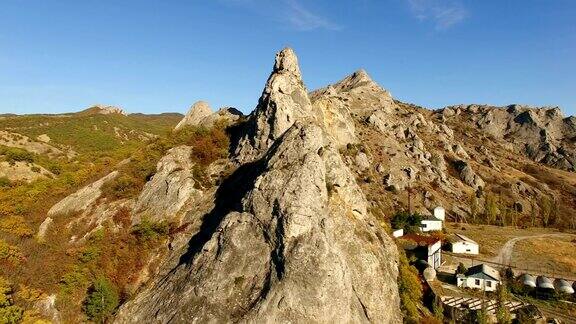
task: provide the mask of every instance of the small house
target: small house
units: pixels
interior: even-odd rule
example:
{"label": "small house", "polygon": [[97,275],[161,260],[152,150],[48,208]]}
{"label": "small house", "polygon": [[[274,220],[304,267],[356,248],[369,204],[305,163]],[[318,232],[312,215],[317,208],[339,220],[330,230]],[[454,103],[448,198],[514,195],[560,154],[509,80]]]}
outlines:
{"label": "small house", "polygon": [[407,234],[401,238],[408,244],[404,244],[404,248],[408,256],[413,256],[419,260],[423,260],[427,262],[433,269],[437,269],[441,264],[441,241],[438,239],[430,236],[426,236],[417,234]]}
{"label": "small house", "polygon": [[457,287],[478,289],[486,291],[495,291],[498,284],[500,284],[500,276],[497,270],[487,265],[483,264],[479,264],[468,269],[465,274],[457,274]]}
{"label": "small house", "polygon": [[479,244],[467,237],[461,234],[455,234],[451,241],[451,250],[453,253],[468,254],[479,254]]}
{"label": "small house", "polygon": [[441,231],[443,227],[443,222],[445,219],[445,211],[443,207],[436,207],[434,210],[434,214],[428,216],[424,219],[422,219],[420,228],[422,232],[437,231]]}

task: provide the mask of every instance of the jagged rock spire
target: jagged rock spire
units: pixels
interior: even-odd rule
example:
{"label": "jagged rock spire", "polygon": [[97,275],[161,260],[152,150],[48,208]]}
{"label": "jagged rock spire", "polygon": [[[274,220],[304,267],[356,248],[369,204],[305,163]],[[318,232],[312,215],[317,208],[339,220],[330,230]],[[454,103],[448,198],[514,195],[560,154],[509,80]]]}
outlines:
{"label": "jagged rock spire", "polygon": [[312,106],[302,79],[296,55],[291,48],[286,48],[276,54],[275,65],[263,91],[256,108],[250,116],[246,133],[240,140],[236,150],[236,159],[241,162],[251,161],[260,156],[297,120],[313,117]]}
{"label": "jagged rock spire", "polygon": [[213,112],[210,106],[207,102],[203,101],[198,101],[194,103],[184,118],[176,125],[175,130],[180,129],[185,126],[192,126],[199,125],[203,119],[213,114]]}

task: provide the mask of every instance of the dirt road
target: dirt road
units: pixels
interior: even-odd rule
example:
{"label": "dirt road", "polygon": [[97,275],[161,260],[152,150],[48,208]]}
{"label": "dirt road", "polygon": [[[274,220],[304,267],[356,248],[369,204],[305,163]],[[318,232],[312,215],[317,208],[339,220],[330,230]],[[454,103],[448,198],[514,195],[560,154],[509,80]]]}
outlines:
{"label": "dirt road", "polygon": [[574,236],[571,234],[563,234],[565,233],[560,234],[556,233],[557,234],[544,234],[536,235],[524,236],[513,238],[507,241],[503,246],[496,257],[494,257],[491,261],[496,263],[505,264],[510,264],[512,257],[513,248],[517,242],[522,240],[536,238],[551,237],[555,237]]}

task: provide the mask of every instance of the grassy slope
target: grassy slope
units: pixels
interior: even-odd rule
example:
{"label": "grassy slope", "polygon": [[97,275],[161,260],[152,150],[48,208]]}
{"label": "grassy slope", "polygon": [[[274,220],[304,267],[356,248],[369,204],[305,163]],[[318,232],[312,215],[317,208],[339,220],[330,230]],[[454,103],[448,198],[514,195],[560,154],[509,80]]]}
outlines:
{"label": "grassy slope", "polygon": [[[68,114],[66,115],[49,115],[3,116],[0,120],[0,129],[24,135],[33,140],[39,135],[46,134],[51,138],[50,144],[66,151],[72,150],[78,154],[71,158],[65,156],[53,157],[34,155],[34,163],[53,169],[59,169],[57,177],[38,180],[31,183],[13,183],[0,187],[0,276],[10,280],[17,291],[23,291],[29,287],[48,292],[54,290],[64,274],[70,272],[68,265],[76,262],[76,254],[65,248],[67,239],[65,235],[49,244],[39,244],[33,236],[51,206],[62,198],[111,171],[122,160],[145,147],[153,136],[165,137],[183,116],[176,114],[148,115],[130,115]],[[56,219],[54,226],[62,226],[66,223],[65,219]],[[19,305],[26,307],[27,302],[16,299]]]}
{"label": "grassy slope", "polygon": [[[119,149],[123,145],[130,146],[142,141],[140,137],[145,134],[164,135],[183,117],[178,114],[146,115],[136,114],[127,116],[116,114],[107,115],[93,114],[74,114],[70,115],[34,115],[20,116],[0,119],[0,129],[22,134],[33,139],[42,134],[46,134],[51,138],[51,142],[63,146],[70,147],[78,153],[109,153]],[[119,130],[122,135],[126,135],[128,140],[118,136],[116,130]]]}

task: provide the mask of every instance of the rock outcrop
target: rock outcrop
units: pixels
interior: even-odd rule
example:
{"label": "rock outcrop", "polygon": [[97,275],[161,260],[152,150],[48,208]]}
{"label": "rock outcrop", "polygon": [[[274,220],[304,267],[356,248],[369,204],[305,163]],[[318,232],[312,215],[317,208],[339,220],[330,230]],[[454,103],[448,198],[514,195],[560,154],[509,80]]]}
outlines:
{"label": "rock outcrop", "polygon": [[274,142],[297,120],[303,120],[307,118],[315,118],[310,100],[303,82],[297,58],[292,49],[287,48],[277,53],[272,73],[268,79],[257,106],[249,118],[244,136],[240,139],[235,152],[235,157],[242,163],[249,162],[261,157]]}
{"label": "rock outcrop", "polygon": [[97,104],[92,106],[86,110],[80,113],[85,114],[87,113],[92,114],[100,114],[105,115],[114,114],[127,115],[127,114],[122,108],[114,106]]}
{"label": "rock outcrop", "polygon": [[208,103],[204,101],[199,101],[194,103],[188,112],[182,120],[176,125],[175,130],[179,130],[185,126],[197,126],[201,124],[202,120],[214,113]]}
{"label": "rock outcrop", "polygon": [[447,107],[437,112],[450,122],[461,124],[471,124],[495,139],[510,144],[515,152],[519,152],[536,161],[561,169],[572,171],[576,171],[576,145],[573,140],[576,136],[576,117],[565,118],[558,107],[552,107],[535,108],[519,105],[512,105],[504,107],[496,107],[484,105],[460,105]]}
{"label": "rock outcrop", "polygon": [[59,215],[65,215],[84,211],[94,203],[102,194],[101,187],[107,182],[112,180],[118,176],[118,171],[114,171],[106,176],[91,184],[66,197],[50,208],[48,212],[48,216],[53,217]]}
{"label": "rock outcrop", "polygon": [[179,212],[187,201],[195,198],[202,194],[202,191],[195,188],[196,181],[194,180],[193,173],[194,165],[190,159],[192,152],[192,147],[188,146],[180,146],[170,150],[158,163],[157,167],[157,171],[151,180],[145,185],[136,202],[132,212],[132,220],[133,224],[139,223],[144,218],[156,222],[163,220],[172,221],[176,221],[180,215]]}
{"label": "rock outcrop", "polygon": [[232,159],[245,162],[220,185],[214,197],[214,208],[191,226],[195,229],[188,243],[168,261],[157,277],[143,291],[121,308],[116,319],[118,323],[155,322],[356,322],[401,323],[397,279],[398,274],[396,246],[368,210],[365,196],[338,152],[337,147],[313,111],[301,80],[296,58],[291,49],[285,49],[277,55],[276,63],[258,107],[247,122],[251,127],[242,138]]}
{"label": "rock outcrop", "polygon": [[227,107],[219,109],[217,112],[213,112],[208,103],[201,101],[194,104],[184,118],[176,125],[175,130],[178,130],[186,126],[200,126],[208,128],[214,126],[215,123],[220,122],[224,122],[231,125],[244,115],[240,111],[232,107]]}

